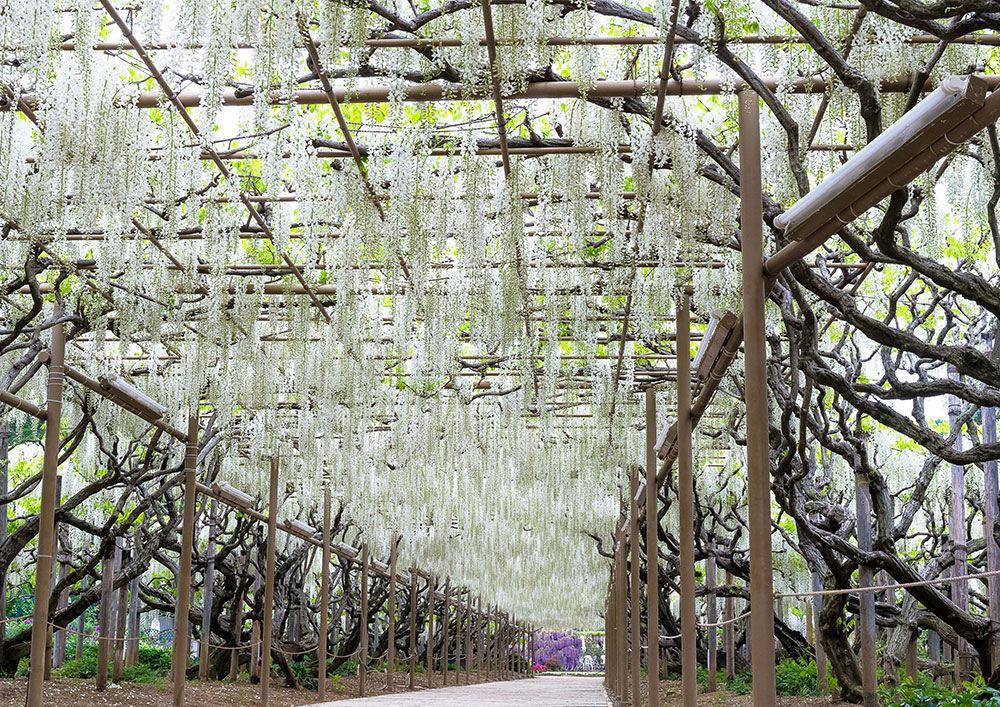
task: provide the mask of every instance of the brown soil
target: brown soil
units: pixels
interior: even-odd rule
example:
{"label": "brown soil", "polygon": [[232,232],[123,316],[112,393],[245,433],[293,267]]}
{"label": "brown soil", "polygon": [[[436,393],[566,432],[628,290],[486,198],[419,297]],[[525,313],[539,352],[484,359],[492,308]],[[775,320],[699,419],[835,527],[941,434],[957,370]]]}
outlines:
{"label": "brown soil", "polygon": [[[44,703],[48,707],[170,707],[172,692],[170,683],[124,683],[120,686],[110,686],[105,692],[96,692],[93,679],[55,678],[45,684]],[[185,707],[242,707],[259,704],[260,685],[250,685],[244,675],[236,682],[218,682],[202,683],[189,680],[185,692]],[[270,702],[271,707],[299,707],[319,702],[318,693],[302,689],[290,689],[272,679]],[[0,680],[0,707],[24,707],[28,678],[17,678],[13,680]],[[336,701],[358,697],[358,678],[352,677],[331,678],[328,682],[326,701]],[[369,673],[366,692],[368,696],[385,694],[385,673]],[[395,673],[394,682],[397,693],[407,690],[408,674]],[[417,689],[428,689],[425,675],[416,675]],[[441,687],[442,675],[434,674],[433,687]],[[455,685],[455,674],[449,674],[448,685]],[[462,673],[460,684],[466,684]]]}

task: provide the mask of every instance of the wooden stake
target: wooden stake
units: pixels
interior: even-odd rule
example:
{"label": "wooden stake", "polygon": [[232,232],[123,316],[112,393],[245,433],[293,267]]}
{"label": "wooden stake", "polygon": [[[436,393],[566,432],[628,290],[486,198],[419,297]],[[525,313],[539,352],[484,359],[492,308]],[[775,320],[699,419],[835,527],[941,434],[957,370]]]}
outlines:
{"label": "wooden stake", "polygon": [[434,615],[435,601],[436,581],[433,577],[429,580],[428,589],[428,607],[427,630],[426,663],[426,679],[427,687],[432,687],[433,664]]}
{"label": "wooden stake", "polygon": [[748,519],[750,548],[751,637],[754,650],[751,655],[753,679],[752,702],[755,707],[775,707],[776,699],[773,600],[773,570],[771,540],[771,507],[765,326],[765,288],[763,266],[763,251],[759,97],[751,89],[739,92],[740,200],[744,319],[744,370],[747,430]]}
{"label": "wooden stake", "polygon": [[113,616],[114,612],[113,599],[113,590],[115,562],[114,558],[115,550],[112,545],[108,550],[102,562],[102,579],[99,609],[99,630],[96,678],[96,690],[100,692],[106,690],[108,682],[108,670],[110,661],[111,645],[111,640],[113,636]]}
{"label": "wooden stake", "polygon": [[[129,591],[127,644],[125,650],[125,666],[130,667],[137,665],[138,659],[139,639],[141,635],[141,630],[139,618],[139,577],[135,577],[130,582]],[[77,637],[78,642],[82,642],[82,637]]]}
{"label": "wooden stake", "polygon": [[328,485],[324,490],[324,508],[323,512],[321,581],[320,632],[317,658],[318,670],[318,696],[321,702],[326,699],[329,621],[330,575],[331,551],[331,494]]}
{"label": "wooden stake", "polygon": [[692,437],[690,367],[690,300],[694,288],[686,285],[681,301],[677,318],[677,421],[678,457],[678,488],[680,552],[681,648],[682,702],[684,707],[695,707],[697,699],[697,651],[694,540],[694,480],[692,464]]}
{"label": "wooden stake", "polygon": [[202,629],[202,638],[199,653],[199,680],[208,681],[210,677],[210,648],[212,628],[211,618],[213,609],[214,589],[214,577],[217,528],[217,516],[218,508],[216,499],[211,499],[208,521],[209,529],[208,545],[206,549],[206,567],[204,577]]}
{"label": "wooden stake", "polygon": [[[735,643],[736,628],[734,624],[735,614],[735,599],[731,596],[726,596],[724,607],[724,619],[727,623],[724,632],[726,660],[726,669],[727,679],[735,677],[736,652]],[[730,572],[726,572],[726,581],[727,587],[733,586],[733,576]]]}
{"label": "wooden stake", "polygon": [[271,651],[273,636],[273,612],[275,569],[276,537],[278,506],[278,483],[279,457],[275,455],[271,457],[270,469],[267,540],[266,552],[265,591],[263,612],[262,641],[260,668],[261,703],[266,707],[269,703]]}
{"label": "wooden stake", "polygon": [[[115,639],[113,655],[112,684],[120,684],[123,678],[126,638],[129,584],[125,584],[118,590],[117,605],[115,613]],[[117,541],[118,547],[116,551],[117,559],[116,564],[120,570],[128,560],[130,554],[121,547],[123,539],[119,537]]]}
{"label": "wooden stake", "polygon": [[43,683],[47,650],[49,606],[53,558],[50,553],[55,532],[56,483],[60,445],[61,408],[63,396],[65,337],[64,324],[60,323],[52,327],[46,401],[46,417],[40,505],[37,561],[35,567],[36,576],[34,597],[29,676],[27,707],[43,707]]}
{"label": "wooden stake", "polygon": [[[858,630],[861,658],[863,702],[865,707],[877,707],[877,667],[876,644],[876,625],[874,591],[859,592],[859,609]],[[861,473],[856,473],[856,510],[857,516],[856,533],[859,550],[864,551],[872,551],[871,507],[871,499],[867,476]],[[859,565],[858,572],[859,579],[858,583],[859,589],[873,586],[874,570],[870,565]]]}
{"label": "wooden stake", "polygon": [[394,692],[395,652],[396,632],[396,574],[397,552],[397,539],[394,535],[390,549],[388,615],[388,649],[386,669],[386,678],[387,690],[390,694]]}
{"label": "wooden stake", "polygon": [[638,505],[636,498],[638,491],[638,468],[632,467],[630,473],[629,520],[629,579],[630,599],[629,603],[630,635],[630,666],[632,694],[637,698],[640,693],[641,673],[640,664],[641,652],[640,648],[641,644],[639,582],[639,556]]}
{"label": "wooden stake", "polygon": [[360,621],[361,639],[359,669],[359,690],[361,698],[366,696],[368,664],[368,646],[369,640],[368,619],[369,554],[368,543],[364,542],[362,546],[361,571],[361,614]]}
{"label": "wooden stake", "polygon": [[409,619],[410,619],[409,630],[409,649],[408,654],[409,682],[408,686],[411,691],[416,688],[415,681],[415,671],[417,652],[416,614],[417,610],[417,586],[418,578],[415,565],[411,563],[410,576]]}
{"label": "wooden stake", "polygon": [[251,683],[255,677],[259,682],[260,676],[261,633],[259,621],[254,620],[252,623],[251,634],[250,673]]}
{"label": "wooden stake", "polygon": [[443,602],[442,627],[443,637],[441,663],[442,669],[442,686],[447,686],[448,680],[449,658],[449,653],[450,643],[449,638],[450,620],[449,609],[450,577],[446,577]]}
{"label": "wooden stake", "polygon": [[647,600],[647,707],[659,707],[659,650],[659,621],[658,558],[658,506],[657,461],[655,447],[657,432],[656,394],[654,388],[647,388],[645,392],[646,456],[646,489],[645,493],[646,507]]}
{"label": "wooden stake", "polygon": [[177,584],[172,663],[173,697],[172,701],[173,707],[183,707],[187,667],[190,653],[189,642],[189,608],[194,540],[194,523],[196,496],[196,476],[199,424],[197,410],[188,419],[186,450],[184,466],[184,491],[182,537]]}
{"label": "wooden stake", "polygon": [[[710,538],[708,545],[709,553],[705,561],[706,606],[706,619],[708,624],[713,624],[717,622],[716,579],[716,558],[714,552],[714,544]],[[707,653],[707,692],[715,692],[717,688],[718,659],[717,650],[717,628],[713,626],[706,627],[708,648]]]}
{"label": "wooden stake", "polygon": [[[820,614],[822,610],[822,596],[818,595],[813,598],[814,615],[816,624],[816,628],[814,634],[817,671],[817,686],[819,694],[828,694],[829,688],[827,677],[827,662],[823,645],[819,624]],[[818,573],[812,573],[812,590],[817,592],[822,590],[822,582]]]}

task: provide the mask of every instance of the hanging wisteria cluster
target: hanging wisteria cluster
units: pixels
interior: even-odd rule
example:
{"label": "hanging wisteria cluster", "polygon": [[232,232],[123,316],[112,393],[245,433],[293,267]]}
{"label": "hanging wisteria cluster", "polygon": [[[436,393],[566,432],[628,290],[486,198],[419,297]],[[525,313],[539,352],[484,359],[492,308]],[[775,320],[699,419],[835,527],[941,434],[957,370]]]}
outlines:
{"label": "hanging wisteria cluster", "polygon": [[[91,376],[121,375],[166,406],[175,425],[196,408],[225,432],[223,479],[254,494],[263,491],[265,460],[277,454],[302,516],[312,513],[327,484],[380,557],[401,534],[404,565],[414,562],[465,584],[523,617],[546,625],[586,627],[595,623],[608,575],[590,536],[609,536],[630,467],[644,455],[642,385],[656,385],[665,410],[673,395],[671,331],[678,284],[691,283],[707,306],[739,309],[739,253],[729,247],[737,228],[732,180],[705,163],[698,136],[731,137],[733,102],[726,97],[668,103],[664,129],[654,136],[647,116],[623,112],[624,100],[519,99],[505,101],[512,146],[553,143],[570,153],[513,157],[510,176],[500,170],[496,136],[482,18],[475,8],[459,12],[417,11],[413,33],[459,39],[459,46],[372,47],[368,40],[392,36],[392,22],[365,7],[325,2],[140,2],[126,20],[185,101],[201,140],[137,61],[127,41],[92,2],[1,0],[0,79],[9,95],[0,116],[0,216],[10,226],[0,244],[0,266],[6,274],[43,248],[64,297],[85,303],[89,332],[68,357]],[[494,8],[502,93],[525,91],[532,72],[554,66],[585,88],[598,79],[653,80],[659,73],[660,47],[555,46],[546,38],[661,31],[670,6],[661,0],[629,20],[533,0]],[[874,17],[854,39],[853,60],[869,78],[905,73],[924,60],[933,48],[903,42],[899,26]],[[812,116],[821,98],[787,93],[781,88],[822,68],[809,50],[774,52],[749,43],[731,51],[777,81],[792,116]],[[318,70],[303,48],[305,29],[325,70],[347,92],[387,86],[386,102],[343,104],[360,156],[356,163],[323,92],[298,95]],[[742,452],[724,437],[695,440],[700,461],[722,460],[720,474],[700,476],[701,493],[741,507]],[[770,197],[787,205],[797,194],[783,127],[774,116],[764,118],[763,155]],[[833,85],[818,141],[863,144],[864,126],[845,87]],[[713,52],[692,43],[677,50],[696,81],[720,79],[728,93],[735,77]],[[107,405],[94,418],[105,439],[138,438],[144,427],[133,416]],[[442,78],[457,101],[421,103],[407,100],[408,85]],[[986,48],[955,46],[934,76],[981,62]],[[808,173],[818,179],[839,165],[839,152],[804,152]],[[942,186],[984,203],[990,190],[967,189],[982,173],[952,174]],[[745,22],[767,35],[786,28],[776,15],[749,5]],[[815,7],[812,20],[832,34],[845,32],[843,13]],[[789,586],[803,584],[798,555],[776,553]],[[711,412],[724,422],[740,404],[738,390],[726,390]],[[81,475],[98,467],[92,441],[76,451]],[[919,238],[940,247],[937,219],[927,218]],[[886,123],[902,111],[905,97],[882,105]],[[689,29],[710,36],[713,18],[706,12]],[[884,443],[888,463],[904,466],[905,452]],[[247,202],[261,215],[268,229],[249,216]],[[222,178],[214,152],[230,171]]]}

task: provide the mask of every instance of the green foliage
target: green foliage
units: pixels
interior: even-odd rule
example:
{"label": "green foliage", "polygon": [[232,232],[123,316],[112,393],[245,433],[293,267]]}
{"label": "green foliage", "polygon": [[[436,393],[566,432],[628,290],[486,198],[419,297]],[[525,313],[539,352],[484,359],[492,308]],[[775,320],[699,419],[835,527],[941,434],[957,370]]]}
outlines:
{"label": "green foliage", "polygon": [[964,682],[962,691],[955,691],[944,685],[935,682],[921,674],[915,684],[910,678],[906,678],[898,688],[891,690],[884,687],[880,688],[880,699],[882,703],[894,707],[1000,707],[1000,690],[986,686],[980,675],[972,682]]}
{"label": "green foliage", "polygon": [[740,695],[746,695],[750,693],[752,689],[752,675],[748,672],[734,674],[732,678],[725,679],[725,687],[727,691]]}
{"label": "green foliage", "polygon": [[347,660],[338,668],[334,674],[336,676],[351,676],[357,673],[358,665],[353,661]]}
{"label": "green foliage", "polygon": [[777,667],[776,674],[776,682],[777,694],[792,696],[816,696],[820,694],[817,683],[817,673],[815,661],[811,659],[807,661],[791,660],[782,661]]}
{"label": "green foliage", "polygon": [[[123,682],[137,682],[144,683],[157,682],[165,678],[169,673],[171,661],[171,649],[146,646],[139,646],[137,665],[125,667],[123,671]],[[54,670],[53,675],[72,678],[93,679],[97,673],[97,647],[93,645],[86,645],[83,650],[83,654],[80,660],[70,660],[61,668]]]}

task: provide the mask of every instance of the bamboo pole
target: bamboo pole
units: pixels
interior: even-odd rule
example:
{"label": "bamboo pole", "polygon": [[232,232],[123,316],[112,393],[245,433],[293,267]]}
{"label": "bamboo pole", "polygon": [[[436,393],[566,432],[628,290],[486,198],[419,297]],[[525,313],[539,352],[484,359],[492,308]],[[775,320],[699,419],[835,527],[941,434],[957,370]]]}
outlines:
{"label": "bamboo pole", "polygon": [[60,432],[64,377],[65,332],[64,324],[60,323],[52,327],[46,400],[46,418],[40,504],[37,559],[35,566],[36,579],[35,584],[31,641],[29,678],[27,702],[28,707],[43,707],[43,685],[48,639],[48,622],[53,559],[50,553],[55,532],[56,478],[58,474],[58,459],[60,448]]}
{"label": "bamboo pole", "polygon": [[328,485],[324,489],[324,501],[322,539],[323,546],[322,550],[320,620],[320,630],[317,660],[318,684],[318,697],[322,702],[326,697],[329,623],[330,575],[331,551],[331,493]]}
{"label": "bamboo pole", "polygon": [[[696,622],[694,536],[694,482],[692,462],[691,384],[678,383],[677,388],[678,489],[680,552],[681,648],[682,704],[686,707],[695,707],[697,699],[697,645]],[[677,320],[677,364],[679,381],[690,381],[690,305],[693,288],[686,285],[681,299]]]}
{"label": "bamboo pole", "polygon": [[198,449],[198,417],[196,409],[188,420],[184,474],[183,521],[177,585],[172,660],[172,676],[173,684],[172,701],[173,707],[183,707],[186,677],[186,670],[189,660],[189,608],[194,540],[194,523],[196,496],[196,473]]}
{"label": "bamboo pole", "polygon": [[396,566],[397,560],[398,538],[394,536],[390,549],[389,576],[388,619],[388,648],[386,670],[386,682],[387,690],[390,694],[394,692],[395,653],[396,631]]}
{"label": "bamboo pole", "polygon": [[745,393],[747,416],[748,518],[750,545],[751,638],[754,650],[751,655],[753,674],[752,702],[757,707],[774,707],[776,702],[771,531],[771,507],[765,331],[765,288],[763,266],[763,252],[759,99],[754,91],[746,90],[739,93],[740,207],[742,239]]}
{"label": "bamboo pole", "polygon": [[638,505],[636,498],[638,491],[638,471],[637,467],[632,467],[629,476],[630,489],[629,506],[629,547],[630,553],[629,570],[629,581],[630,599],[629,603],[630,635],[630,657],[631,691],[637,700],[640,693],[641,672],[640,665],[641,650],[639,594],[639,558]]}
{"label": "bamboo pole", "polygon": [[263,622],[261,639],[260,682],[261,703],[265,706],[269,704],[270,688],[270,669],[273,634],[273,615],[275,568],[276,536],[278,508],[278,486],[279,456],[271,456],[270,467],[268,515]]}
{"label": "bamboo pole", "polygon": [[659,544],[658,531],[658,504],[657,463],[655,447],[657,432],[656,393],[654,388],[647,388],[645,392],[646,454],[646,484],[645,501],[647,572],[647,707],[659,707],[659,629],[658,548]]}

